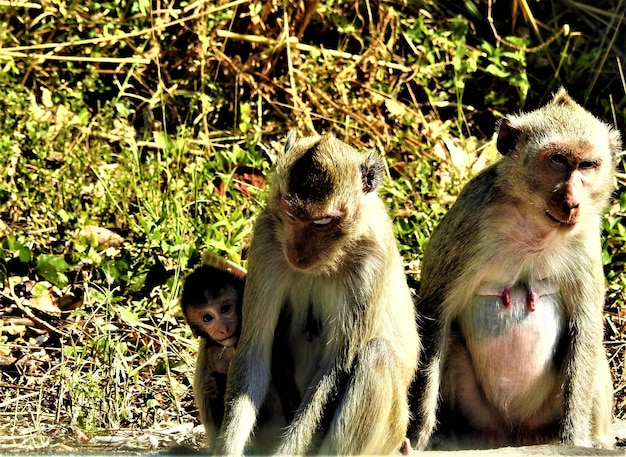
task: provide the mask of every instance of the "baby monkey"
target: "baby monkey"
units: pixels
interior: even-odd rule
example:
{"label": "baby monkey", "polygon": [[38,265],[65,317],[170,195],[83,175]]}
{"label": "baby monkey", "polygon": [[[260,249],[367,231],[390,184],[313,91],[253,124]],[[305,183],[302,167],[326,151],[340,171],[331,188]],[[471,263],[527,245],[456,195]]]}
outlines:
{"label": "baby monkey", "polygon": [[[184,283],[181,299],[181,307],[186,320],[195,336],[200,338],[193,388],[194,396],[206,434],[211,446],[223,419],[224,411],[224,398],[228,369],[239,339],[241,326],[242,304],[245,282],[245,270],[215,255],[206,253],[203,259],[205,263],[188,275]],[[264,406],[262,413],[262,421],[278,421],[280,426],[285,426],[285,420],[289,420],[300,401],[300,396],[293,380],[291,355],[282,351],[277,357],[273,369],[274,386],[281,392],[274,391]],[[262,440],[271,440],[274,438],[264,436]]]}
{"label": "baby monkey", "polygon": [[[202,418],[206,426],[204,408],[208,406],[213,419],[219,426],[223,416],[223,400],[229,363],[233,356],[239,336],[240,328],[241,302],[245,283],[243,278],[230,271],[206,264],[198,267],[186,278],[181,299],[181,306],[186,320],[195,336],[201,338],[194,382],[194,393]],[[209,404],[198,400],[206,398]]]}

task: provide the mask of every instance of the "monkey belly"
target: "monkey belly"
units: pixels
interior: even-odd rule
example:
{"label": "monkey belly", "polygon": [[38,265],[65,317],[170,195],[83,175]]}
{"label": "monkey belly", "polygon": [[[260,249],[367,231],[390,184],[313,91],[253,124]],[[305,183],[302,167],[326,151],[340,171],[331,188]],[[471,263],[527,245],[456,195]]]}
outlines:
{"label": "monkey belly", "polygon": [[[471,366],[479,394],[496,416],[510,427],[535,428],[542,426],[556,419],[561,401],[557,398],[560,387],[557,358],[560,342],[565,330],[565,313],[558,293],[540,295],[541,288],[532,298],[527,285],[518,285],[507,290],[508,296],[488,295],[477,295],[469,310],[461,320],[461,328]],[[462,409],[475,408],[478,401],[470,399],[459,405]],[[459,395],[459,401],[463,402],[463,395]]]}

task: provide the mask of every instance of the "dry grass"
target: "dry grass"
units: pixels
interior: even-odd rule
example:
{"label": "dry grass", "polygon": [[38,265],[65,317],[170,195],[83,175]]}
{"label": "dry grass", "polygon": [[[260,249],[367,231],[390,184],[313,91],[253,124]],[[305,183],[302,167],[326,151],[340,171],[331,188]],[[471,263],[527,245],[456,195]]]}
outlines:
{"label": "dry grass", "polygon": [[[0,447],[3,451],[132,450],[160,449],[181,443],[197,448],[203,440],[190,388],[196,344],[182,319],[177,302],[180,279],[208,248],[244,265],[251,224],[263,201],[265,176],[287,130],[295,127],[302,134],[329,130],[360,147],[376,148],[385,153],[388,176],[381,193],[394,217],[400,245],[412,283],[417,284],[422,249],[434,227],[469,176],[496,156],[490,137],[496,119],[504,113],[538,105],[561,83],[592,111],[623,128],[626,115],[624,56],[623,0],[612,11],[608,0],[592,6],[571,1],[532,3],[522,0],[507,3],[437,2],[236,2],[132,2],[124,3],[0,2],[0,53],[0,130],[0,280]],[[624,419],[626,382],[623,366],[626,345],[625,276],[626,207],[625,176],[621,170],[616,200],[607,214],[604,237],[607,279],[606,338],[616,385],[616,416]]]}

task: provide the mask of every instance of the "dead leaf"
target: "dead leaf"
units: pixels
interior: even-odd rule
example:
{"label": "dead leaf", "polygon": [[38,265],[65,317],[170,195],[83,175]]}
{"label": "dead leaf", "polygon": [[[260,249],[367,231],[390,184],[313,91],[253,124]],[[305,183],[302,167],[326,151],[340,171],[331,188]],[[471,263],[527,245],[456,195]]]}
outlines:
{"label": "dead leaf", "polygon": [[17,360],[18,359],[12,356],[6,356],[0,355],[0,366],[4,366],[4,367],[13,365]]}
{"label": "dead leaf", "polygon": [[241,193],[245,197],[250,197],[252,193],[250,187],[261,189],[265,187],[266,183],[265,177],[261,171],[252,167],[244,165],[237,165],[233,176],[235,184],[234,185],[235,189]]}
{"label": "dead leaf", "polygon": [[95,240],[97,244],[105,248],[114,247],[119,247],[125,239],[113,231],[108,229],[92,225],[88,225],[82,229],[77,234],[77,238],[86,237]]}
{"label": "dead leaf", "polygon": [[75,295],[77,294],[69,293],[59,297],[58,306],[62,311],[67,311],[74,310],[80,308],[83,304],[83,295],[81,294]]}
{"label": "dead leaf", "polygon": [[402,119],[406,114],[406,106],[402,103],[394,99],[387,99],[385,102],[385,106],[389,112],[390,116],[393,118],[397,118]]}
{"label": "dead leaf", "polygon": [[27,300],[29,306],[52,316],[60,316],[61,310],[59,307],[59,299],[60,295],[58,291],[55,287],[49,287],[39,294]]}

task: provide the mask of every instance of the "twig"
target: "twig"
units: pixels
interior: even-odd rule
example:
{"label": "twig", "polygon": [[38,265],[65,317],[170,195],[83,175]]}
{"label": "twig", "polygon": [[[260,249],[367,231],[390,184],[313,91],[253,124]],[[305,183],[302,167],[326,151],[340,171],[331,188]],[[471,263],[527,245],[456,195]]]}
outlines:
{"label": "twig", "polygon": [[290,36],[286,41],[281,41],[270,38],[254,35],[248,35],[240,34],[224,30],[217,30],[217,37],[253,43],[262,44],[271,47],[278,47],[289,46],[290,48],[309,53],[317,53],[334,57],[344,58],[358,62],[359,61],[365,60],[383,67],[403,72],[411,72],[411,68],[401,64],[376,59],[372,57],[367,58],[362,56],[332,49],[321,48],[306,44],[300,43],[295,36]]}
{"label": "twig", "polygon": [[30,2],[0,1],[0,6],[4,6],[20,8],[35,9],[42,9],[42,8],[41,4],[37,3]]}
{"label": "twig", "polygon": [[[57,43],[55,42],[24,46],[17,46],[0,48],[1,52],[11,52],[50,49],[58,49],[71,46],[79,46],[120,41],[129,38],[145,35],[164,30],[170,27],[177,25],[212,14],[216,12],[236,6],[245,3],[249,3],[249,0],[235,0],[222,5],[214,6],[201,13],[194,14],[190,16],[140,30],[131,32],[80,40]],[[203,2],[196,2],[195,5]],[[188,6],[185,10],[187,12]]]}
{"label": "twig", "polygon": [[564,24],[560,30],[546,41],[534,47],[525,47],[519,46],[501,37],[497,31],[492,15],[492,6],[493,0],[487,0],[488,8],[487,19],[497,41],[516,50],[528,53],[535,53],[545,48],[562,35],[566,36],[571,35],[579,35],[579,32],[570,32],[569,24]]}
{"label": "twig", "polygon": [[28,307],[24,306],[23,302],[27,300],[21,298],[17,296],[14,290],[14,286],[13,281],[9,277],[9,284],[10,296],[7,296],[3,291],[2,294],[13,300],[18,308],[37,324],[41,326],[54,333],[64,337],[69,337],[68,334],[60,330],[43,320],[37,317]]}
{"label": "twig", "polygon": [[[619,17],[619,21],[615,27],[615,29],[610,41],[603,54],[599,63],[596,67],[596,70],[592,79],[587,89],[587,94],[585,98],[585,102],[586,102],[592,90],[595,85],[600,74],[619,33],[621,25],[625,16],[623,15]],[[604,43],[604,36],[603,41]],[[620,4],[621,7],[621,1]]]}
{"label": "twig", "polygon": [[0,49],[0,59],[5,58],[30,58],[44,60],[69,61],[91,62],[100,63],[129,64],[149,64],[152,59],[144,58],[124,58],[102,57],[70,56],[65,56],[42,54],[30,54],[22,52],[7,51],[3,49]]}
{"label": "twig", "polygon": [[289,79],[289,87],[288,92],[290,93],[294,109],[300,111],[304,114],[304,121],[308,129],[313,132],[316,132],[315,128],[304,103],[299,95],[296,85],[294,71],[292,55],[291,51],[292,47],[289,38],[289,31],[287,14],[285,10],[284,17],[284,24],[285,24],[282,37],[285,37],[287,60]]}
{"label": "twig", "polygon": [[[39,395],[39,390],[35,391],[37,392],[33,392],[15,397],[0,403],[0,408],[2,408],[6,407],[12,403],[27,399],[31,397]],[[17,387],[20,388],[22,387]]]}

